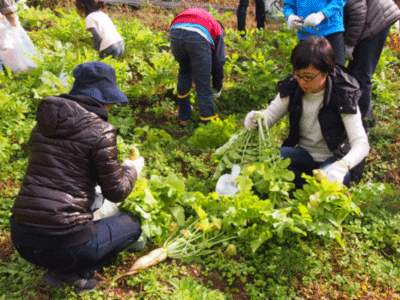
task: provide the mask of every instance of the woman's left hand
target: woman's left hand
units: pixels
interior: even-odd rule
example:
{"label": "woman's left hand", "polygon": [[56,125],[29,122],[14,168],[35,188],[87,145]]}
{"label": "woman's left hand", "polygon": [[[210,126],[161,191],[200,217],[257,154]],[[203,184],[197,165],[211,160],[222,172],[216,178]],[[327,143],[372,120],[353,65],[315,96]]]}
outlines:
{"label": "woman's left hand", "polygon": [[325,18],[325,16],[323,12],[319,12],[317,13],[313,13],[309,15],[305,18],[303,26],[306,27],[314,27],[320,24]]}
{"label": "woman's left hand", "polygon": [[343,183],[344,178],[348,171],[348,170],[345,166],[338,162],[336,162],[330,165],[326,168],[324,170],[327,174],[327,178],[329,182],[335,181]]}

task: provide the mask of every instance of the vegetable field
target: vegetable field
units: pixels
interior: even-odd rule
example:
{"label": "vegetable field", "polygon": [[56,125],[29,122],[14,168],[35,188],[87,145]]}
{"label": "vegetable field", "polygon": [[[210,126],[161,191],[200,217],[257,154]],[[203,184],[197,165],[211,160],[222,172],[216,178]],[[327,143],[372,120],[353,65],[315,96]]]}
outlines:
{"label": "vegetable field", "polygon": [[[18,15],[34,44],[37,68],[25,73],[0,73],[0,83],[5,86],[0,93],[0,300],[17,299],[236,299],[400,299],[400,179],[399,175],[400,83],[400,38],[398,32],[392,31],[373,79],[373,100],[377,124],[369,134],[371,148],[362,182],[348,189],[318,175],[306,177],[307,183],[302,190],[293,191],[293,174],[287,170],[288,162],[280,158],[275,149],[288,133],[288,119],[283,119],[270,130],[261,127],[250,134],[244,130],[243,122],[248,110],[265,108],[277,93],[277,82],[292,72],[288,57],[297,42],[296,34],[280,24],[268,24],[264,31],[254,30],[254,20],[250,20],[246,38],[242,39],[236,30],[236,14],[211,11],[225,26],[227,56],[222,94],[216,101],[216,110],[220,117],[206,126],[200,124],[195,89],[190,92],[195,109],[187,127],[179,126],[176,89],[178,66],[171,53],[168,32],[169,24],[179,11],[148,7],[137,10],[122,6],[108,7],[108,12],[125,41],[125,54],[117,60],[106,58],[104,62],[115,67],[119,87],[129,98],[129,105],[111,108],[109,120],[118,130],[118,150],[121,161],[129,156],[134,146],[145,159],[145,167],[131,194],[118,208],[141,216],[143,230],[149,238],[146,246],[139,254],[127,250],[119,254],[105,270],[95,277],[101,281],[96,291],[77,296],[71,287],[56,289],[45,284],[40,277],[47,271],[24,261],[14,249],[10,239],[8,219],[29,159],[29,135],[36,122],[35,117],[37,105],[44,97],[69,92],[73,81],[72,71],[77,64],[98,59],[98,53],[91,48],[92,40],[76,10],[68,4],[44,8],[19,1]],[[215,191],[217,180],[223,174],[230,174],[235,163],[242,167],[236,181],[239,190],[234,196],[220,196]],[[146,255],[151,253],[154,260],[148,261]],[[45,0],[34,3],[44,5]]]}

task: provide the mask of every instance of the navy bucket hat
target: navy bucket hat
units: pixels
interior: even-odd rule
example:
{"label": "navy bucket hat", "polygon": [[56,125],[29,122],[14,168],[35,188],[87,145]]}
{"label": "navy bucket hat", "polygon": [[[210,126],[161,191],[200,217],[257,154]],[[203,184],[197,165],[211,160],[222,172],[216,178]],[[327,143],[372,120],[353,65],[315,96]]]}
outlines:
{"label": "navy bucket hat", "polygon": [[72,88],[69,94],[72,95],[85,95],[91,97],[104,104],[110,104],[127,103],[128,100],[124,93],[119,90],[117,86],[116,75],[114,68],[102,62],[95,61],[81,64],[74,69],[73,73],[75,80]]}

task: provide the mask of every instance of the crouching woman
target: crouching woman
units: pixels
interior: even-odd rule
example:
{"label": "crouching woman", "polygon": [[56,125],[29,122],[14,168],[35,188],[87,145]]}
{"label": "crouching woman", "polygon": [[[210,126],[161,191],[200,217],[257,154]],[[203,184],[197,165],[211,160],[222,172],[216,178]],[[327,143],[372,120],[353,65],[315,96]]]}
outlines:
{"label": "crouching woman", "polygon": [[301,41],[293,50],[291,56],[291,62],[294,71],[289,77],[278,83],[279,93],[266,110],[258,111],[250,111],[245,118],[245,127],[250,130],[256,127],[255,114],[259,114],[267,120],[267,126],[272,126],[289,112],[290,130],[288,137],[279,149],[283,158],[291,158],[289,169],[295,173],[295,183],[297,188],[301,188],[306,181],[300,176],[304,173],[311,175],[314,169],[324,169],[328,176],[328,180],[341,182],[348,187],[351,181],[359,182],[362,177],[362,172],[365,159],[369,152],[369,145],[367,135],[362,123],[362,118],[358,104],[362,92],[360,83],[351,71],[335,63],[335,52],[326,38],[323,37]]}
{"label": "crouching woman", "polygon": [[101,62],[87,62],[76,67],[73,72],[75,80],[71,93],[43,99],[40,103],[37,112],[37,124],[31,134],[32,150],[27,170],[18,196],[12,208],[12,215],[10,219],[12,240],[17,251],[26,260],[49,270],[43,277],[44,281],[54,287],[73,286],[76,293],[82,293],[95,289],[98,282],[93,276],[109,263],[114,255],[136,244],[142,233],[139,217],[132,214],[125,213],[94,221],[92,206],[95,200],[95,186],[100,186],[103,195],[109,200],[116,203],[123,201],[131,192],[140,173],[144,166],[144,159],[126,160],[122,166],[119,161],[116,140],[116,128],[108,122],[108,112],[112,105],[129,102],[127,97],[118,89],[115,70],[110,66]]}

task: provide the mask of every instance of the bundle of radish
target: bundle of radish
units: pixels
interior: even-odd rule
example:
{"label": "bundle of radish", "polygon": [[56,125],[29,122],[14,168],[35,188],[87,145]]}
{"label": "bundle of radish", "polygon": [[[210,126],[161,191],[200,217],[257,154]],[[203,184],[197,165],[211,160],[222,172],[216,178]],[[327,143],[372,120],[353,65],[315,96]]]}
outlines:
{"label": "bundle of radish", "polygon": [[248,130],[244,127],[236,134],[223,146],[215,151],[212,157],[213,161],[218,163],[213,178],[216,179],[221,178],[221,174],[230,174],[234,165],[239,165],[241,171],[234,181],[238,188],[240,193],[241,188],[239,183],[243,184],[242,189],[245,190],[250,186],[251,190],[262,199],[269,199],[274,205],[284,203],[280,200],[289,200],[289,192],[293,187],[294,173],[287,169],[290,164],[290,159],[283,159],[279,151],[276,146],[275,137],[268,128],[266,120],[261,115],[256,115],[256,119],[258,124],[258,130]]}
{"label": "bundle of radish", "polygon": [[221,228],[218,220],[210,224],[207,218],[202,220],[197,219],[184,228],[186,229],[177,230],[171,234],[169,238],[164,242],[163,246],[152,251],[138,259],[127,272],[118,276],[114,280],[114,282],[125,276],[130,276],[138,273],[142,270],[147,269],[169,258],[180,258],[206,254],[212,252],[209,249],[217,244],[230,240],[235,237],[227,237],[220,233],[215,235],[215,231]]}
{"label": "bundle of radish", "polygon": [[255,162],[262,162],[271,157],[272,154],[277,151],[274,137],[266,125],[266,122],[261,115],[256,115],[256,119],[258,123],[258,130],[248,130],[244,127],[239,130],[236,134],[232,135],[228,142],[216,150],[212,156],[213,162],[218,162],[216,170],[213,176],[214,179],[218,179],[223,173],[230,173],[230,171],[235,164],[240,166],[242,168]]}

